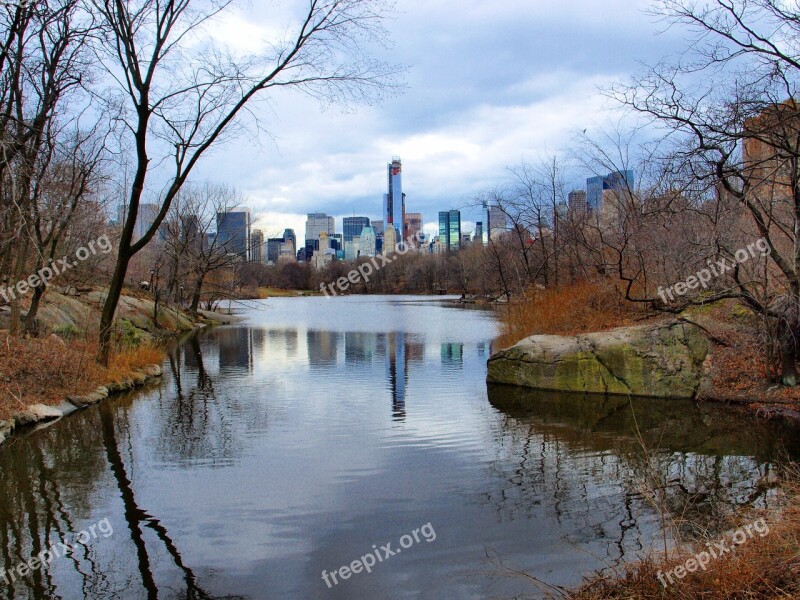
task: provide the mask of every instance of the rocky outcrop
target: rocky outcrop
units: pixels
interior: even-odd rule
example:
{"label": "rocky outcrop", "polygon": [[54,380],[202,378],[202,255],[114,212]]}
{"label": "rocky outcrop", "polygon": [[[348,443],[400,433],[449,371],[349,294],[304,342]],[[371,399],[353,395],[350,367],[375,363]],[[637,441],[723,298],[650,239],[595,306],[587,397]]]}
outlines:
{"label": "rocky outcrop", "polygon": [[[154,323],[153,316],[155,307],[152,299],[122,295],[116,313],[118,323],[127,322],[144,341],[149,341],[166,331],[190,332],[199,325],[208,326],[225,325],[241,321],[240,317],[215,312],[199,311],[197,315],[192,315],[185,311],[162,305],[158,312],[158,323]],[[79,332],[89,330],[99,322],[100,308],[106,297],[106,292],[102,290],[89,291],[75,296],[60,293],[54,288],[49,288],[37,317],[37,322],[44,331],[72,331]],[[0,307],[0,330],[8,329],[10,312],[7,307]],[[63,340],[56,335],[53,342],[64,344]]]}
{"label": "rocky outcrop", "polygon": [[114,383],[107,387],[100,387],[94,392],[85,396],[72,396],[65,398],[58,406],[51,406],[40,404],[29,406],[25,409],[16,413],[7,421],[0,421],[0,445],[19,428],[42,424],[50,421],[54,421],[107,399],[111,394],[125,392],[162,376],[162,368],[158,365],[146,365],[141,372],[136,372],[134,378]]}
{"label": "rocky outcrop", "polygon": [[507,349],[500,351],[491,357],[488,363],[488,382],[510,384],[544,390],[570,392],[629,395],[668,398],[694,398],[703,380],[705,361],[711,350],[710,342],[698,326],[684,321],[672,321],[665,323],[620,328],[609,331],[568,337],[547,335],[532,336]]}

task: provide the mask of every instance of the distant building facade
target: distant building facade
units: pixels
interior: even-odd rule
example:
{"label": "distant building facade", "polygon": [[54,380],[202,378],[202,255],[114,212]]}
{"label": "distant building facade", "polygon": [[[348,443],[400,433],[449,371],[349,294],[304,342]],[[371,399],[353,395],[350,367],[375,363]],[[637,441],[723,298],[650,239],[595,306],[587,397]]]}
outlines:
{"label": "distant building facade", "polygon": [[449,252],[456,251],[460,248],[461,238],[461,218],[460,211],[456,210],[444,211],[439,213],[439,241],[444,251]]}
{"label": "distant building facade", "polygon": [[249,261],[249,252],[251,245],[251,211],[247,208],[241,208],[217,213],[217,244],[220,248],[224,248],[228,254],[235,254],[241,257],[244,261]]}
{"label": "distant building facade", "polygon": [[370,226],[363,228],[359,238],[359,243],[357,253],[357,257],[366,256],[375,256],[377,252],[376,241],[376,235],[374,229]]}
{"label": "distant building facade", "polygon": [[634,172],[630,170],[619,172],[612,172],[605,176],[596,176],[587,179],[586,186],[586,198],[587,210],[595,212],[601,212],[603,203],[603,192],[606,190],[622,191],[633,190],[634,186]]}
{"label": "distant building facade", "polygon": [[285,242],[291,241],[293,247],[296,248],[297,246],[297,240],[296,235],[294,229],[288,228],[284,229],[283,238]]}
{"label": "distant building facade", "polygon": [[367,217],[359,217],[355,216],[353,217],[345,217],[343,220],[343,242],[345,243],[353,241],[354,237],[359,236],[364,227],[370,226],[370,219]]}
{"label": "distant building facade", "polygon": [[419,245],[417,235],[423,229],[423,219],[421,213],[406,213],[404,218],[403,233],[403,240],[407,242],[411,240],[414,247],[418,247]]}
{"label": "distant building facade", "polygon": [[402,189],[402,163],[400,157],[394,157],[391,163],[387,165],[388,190],[384,197],[383,215],[384,219],[384,235],[391,225],[395,228],[398,236],[402,235],[404,204],[404,195]]}
{"label": "distant building facade", "polygon": [[250,262],[260,264],[264,262],[264,236],[262,231],[257,229],[253,229],[251,235],[250,254],[249,258]]}
{"label": "distant building facade", "polygon": [[319,250],[319,235],[324,232],[328,236],[335,233],[335,218],[323,213],[310,213],[307,215],[305,239],[306,260],[311,260],[315,251]]}
{"label": "distant building facade", "polygon": [[585,213],[587,210],[587,192],[583,190],[574,190],[568,194],[568,207],[571,212],[578,214]]}
{"label": "distant building facade", "polygon": [[286,241],[283,238],[271,238],[267,240],[267,262],[271,263],[275,263],[280,259],[282,247]]}
{"label": "distant building facade", "polygon": [[489,238],[494,239],[500,234],[501,234],[509,230],[508,221],[508,217],[501,207],[497,206],[489,206],[487,210],[487,230]]}

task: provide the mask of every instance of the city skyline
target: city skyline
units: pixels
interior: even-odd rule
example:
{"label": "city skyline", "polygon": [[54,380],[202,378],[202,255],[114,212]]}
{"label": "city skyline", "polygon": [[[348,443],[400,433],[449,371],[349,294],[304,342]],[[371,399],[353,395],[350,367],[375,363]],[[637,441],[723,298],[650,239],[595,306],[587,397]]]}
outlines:
{"label": "city skyline", "polygon": [[[665,31],[642,11],[647,2],[612,0],[599,4],[581,0],[561,6],[547,5],[533,12],[520,0],[514,0],[497,7],[473,1],[461,5],[457,15],[441,6],[414,0],[404,0],[388,26],[395,45],[381,55],[394,64],[398,56],[408,69],[405,88],[379,104],[341,113],[335,106],[321,113],[314,98],[276,98],[274,108],[261,113],[272,136],[256,146],[246,139],[234,141],[205,163],[200,176],[239,185],[255,212],[265,218],[255,225],[271,237],[291,226],[301,237],[307,212],[325,212],[338,220],[352,215],[382,219],[382,194],[386,192],[386,161],[396,154],[403,157],[404,189],[415,210],[425,215],[425,233],[434,233],[438,211],[450,208],[461,209],[464,229],[473,230],[475,221],[485,221],[480,211],[469,206],[472,197],[496,182],[498,175],[524,158],[532,162],[570,144],[584,128],[596,137],[620,118],[597,91],[638,70],[638,60],[658,59],[677,51],[683,42],[677,32]],[[257,3],[249,8],[236,8],[215,33],[238,48],[254,47],[275,19],[270,9]],[[615,35],[609,37],[605,17],[616,14]],[[465,34],[455,39],[438,33],[456,27]],[[589,173],[577,173],[569,188],[580,186]],[[550,40],[544,49],[538,39]],[[636,57],[627,49],[637,47]]]}

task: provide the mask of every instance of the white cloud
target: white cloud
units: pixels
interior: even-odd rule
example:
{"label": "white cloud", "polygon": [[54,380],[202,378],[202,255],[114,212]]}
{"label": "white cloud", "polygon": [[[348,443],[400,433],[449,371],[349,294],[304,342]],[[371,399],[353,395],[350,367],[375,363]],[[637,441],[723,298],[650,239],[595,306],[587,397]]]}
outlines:
{"label": "white cloud", "polygon": [[[464,206],[474,193],[503,177],[507,166],[553,153],[570,142],[573,133],[608,119],[604,101],[595,90],[633,71],[638,57],[661,56],[674,45],[673,37],[652,38],[658,27],[639,11],[648,0],[586,0],[566,3],[553,0],[505,0],[501,4],[470,0],[456,4],[401,0],[397,20],[388,25],[397,44],[389,60],[411,65],[407,93],[357,112],[321,111],[315,101],[296,94],[275,96],[262,112],[264,125],[275,137],[258,145],[249,140],[235,141],[204,162],[200,177],[235,183],[246,192],[265,232],[292,227],[302,239],[306,212],[324,211],[336,216],[360,214],[379,219],[386,182],[385,164],[396,154],[404,161],[404,190],[408,195],[408,211],[422,212],[429,228],[439,210]],[[298,4],[288,0],[233,12],[214,28],[214,36],[242,51],[253,51],[265,37],[275,37]],[[478,220],[480,215],[465,209],[463,219]]]}

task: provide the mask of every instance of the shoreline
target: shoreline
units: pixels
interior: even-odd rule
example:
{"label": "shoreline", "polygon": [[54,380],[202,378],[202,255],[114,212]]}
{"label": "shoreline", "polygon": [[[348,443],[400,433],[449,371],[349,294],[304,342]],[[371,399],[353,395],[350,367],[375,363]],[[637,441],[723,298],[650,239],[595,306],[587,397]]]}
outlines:
{"label": "shoreline", "polygon": [[[158,364],[145,364],[131,368],[127,368],[121,378],[103,383],[92,391],[81,393],[66,393],[58,400],[41,398],[34,402],[27,403],[17,400],[25,408],[12,410],[11,414],[0,420],[0,449],[13,436],[19,435],[53,424],[63,418],[84,410],[94,405],[161,379],[163,375],[163,367]],[[196,316],[181,310],[178,318],[191,323],[191,328],[172,330],[152,322],[146,327],[144,321],[128,315],[129,320],[120,314],[119,321],[130,321],[134,329],[142,335],[160,339],[164,344],[173,343],[184,337],[195,335],[206,329],[231,325],[246,320],[237,315],[198,310]],[[43,341],[50,346],[60,346],[66,349],[69,342],[54,333]],[[166,357],[162,351],[162,364]],[[168,311],[175,313],[171,306]]]}

